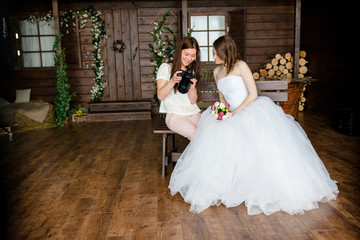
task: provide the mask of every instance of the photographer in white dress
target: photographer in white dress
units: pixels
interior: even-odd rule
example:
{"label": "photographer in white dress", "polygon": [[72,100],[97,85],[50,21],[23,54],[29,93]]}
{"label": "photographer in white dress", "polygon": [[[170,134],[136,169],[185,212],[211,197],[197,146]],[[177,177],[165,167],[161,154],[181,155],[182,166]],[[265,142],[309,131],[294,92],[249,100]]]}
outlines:
{"label": "photographer in white dress", "polygon": [[[159,112],[162,113],[166,113],[166,118],[165,122],[169,129],[191,140],[194,137],[198,122],[200,118],[200,110],[196,103],[198,96],[197,97],[196,83],[200,78],[201,68],[200,53],[199,46],[195,38],[191,37],[184,37],[177,45],[174,56],[174,60],[172,64],[162,63],[159,68],[157,75],[157,95],[160,101],[161,100]],[[188,70],[191,76],[191,72],[195,77],[190,79],[190,83],[184,94],[179,91],[179,85],[182,79],[181,74],[185,74]]]}

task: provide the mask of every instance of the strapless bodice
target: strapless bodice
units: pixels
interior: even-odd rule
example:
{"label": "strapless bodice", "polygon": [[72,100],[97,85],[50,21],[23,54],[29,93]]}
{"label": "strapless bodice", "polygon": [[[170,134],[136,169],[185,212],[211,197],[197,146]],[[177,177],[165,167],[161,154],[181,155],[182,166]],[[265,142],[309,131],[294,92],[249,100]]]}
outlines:
{"label": "strapless bodice", "polygon": [[248,95],[248,91],[246,86],[241,76],[232,75],[228,75],[218,80],[218,83],[217,81],[219,91],[224,95],[225,99],[230,105],[230,110],[234,110],[235,109],[246,99]]}

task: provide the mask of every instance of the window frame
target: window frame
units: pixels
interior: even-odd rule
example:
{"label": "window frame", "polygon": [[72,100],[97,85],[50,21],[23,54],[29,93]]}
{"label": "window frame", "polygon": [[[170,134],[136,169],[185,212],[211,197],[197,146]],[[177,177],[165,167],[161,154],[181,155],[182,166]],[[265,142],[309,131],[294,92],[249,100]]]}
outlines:
{"label": "window frame", "polygon": [[[201,60],[202,64],[208,65],[212,65],[216,63],[213,61],[209,61],[210,59],[210,55],[212,55],[212,52],[210,52],[210,47],[212,47],[212,44],[209,43],[209,33],[212,32],[216,32],[221,31],[223,30],[209,30],[209,16],[224,16],[225,18],[225,27],[224,29],[225,35],[228,35],[229,30],[228,17],[228,12],[203,12],[199,13],[197,12],[193,12],[188,14],[188,26],[189,24],[188,30],[190,31],[191,28],[192,33],[195,32],[205,32],[207,33],[207,37],[208,45],[206,46],[200,46],[199,44],[199,47],[207,47],[208,53],[208,61],[202,61]],[[191,21],[191,17],[193,16],[206,16],[207,18],[207,29],[205,30],[192,30]]]}
{"label": "window frame", "polygon": [[[54,53],[53,50],[41,50],[41,37],[52,37],[56,38],[56,34],[46,34],[40,35],[40,29],[39,24],[40,23],[36,22],[37,31],[38,35],[24,35],[21,33],[20,22],[26,20],[24,19],[20,19],[17,24],[17,28],[18,40],[17,38],[19,44],[17,44],[17,51],[20,51],[20,55],[16,55],[19,57],[20,62],[20,66],[22,70],[26,70],[45,69],[43,70],[49,69],[53,69],[55,68],[55,64],[54,62],[54,66],[43,66],[42,55],[42,53]],[[40,62],[41,66],[33,67],[25,67],[24,64],[24,53],[39,53],[40,57]],[[23,51],[23,43],[22,45],[23,38],[27,38],[28,37],[36,37],[38,41],[40,51]]]}

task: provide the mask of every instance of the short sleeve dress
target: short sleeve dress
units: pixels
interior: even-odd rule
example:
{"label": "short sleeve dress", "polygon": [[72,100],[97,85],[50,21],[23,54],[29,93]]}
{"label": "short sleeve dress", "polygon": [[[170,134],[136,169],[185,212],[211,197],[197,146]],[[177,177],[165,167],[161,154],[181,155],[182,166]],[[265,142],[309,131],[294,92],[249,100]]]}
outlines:
{"label": "short sleeve dress", "polygon": [[[200,110],[196,103],[192,104],[191,103],[188,96],[188,93],[183,94],[177,91],[171,90],[169,94],[166,98],[161,101],[160,106],[159,112],[162,113],[171,113],[181,115],[192,115],[197,113],[201,111]],[[162,79],[163,80],[169,81],[171,77],[171,69],[172,65],[167,63],[162,63],[159,68],[158,71],[156,80]]]}

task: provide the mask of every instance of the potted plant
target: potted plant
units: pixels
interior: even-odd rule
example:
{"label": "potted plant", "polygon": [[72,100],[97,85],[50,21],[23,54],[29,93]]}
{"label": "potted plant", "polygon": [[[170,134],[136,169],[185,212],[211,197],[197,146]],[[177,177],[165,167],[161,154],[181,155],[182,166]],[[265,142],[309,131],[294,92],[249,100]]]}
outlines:
{"label": "potted plant", "polygon": [[85,122],[87,121],[87,117],[88,109],[80,105],[76,106],[71,110],[72,122],[77,122],[75,123],[81,122]]}

